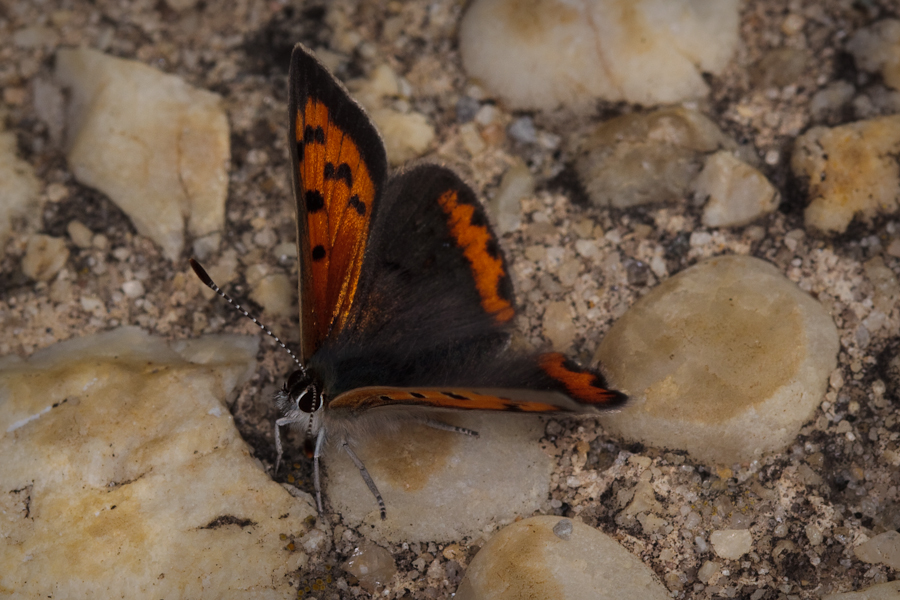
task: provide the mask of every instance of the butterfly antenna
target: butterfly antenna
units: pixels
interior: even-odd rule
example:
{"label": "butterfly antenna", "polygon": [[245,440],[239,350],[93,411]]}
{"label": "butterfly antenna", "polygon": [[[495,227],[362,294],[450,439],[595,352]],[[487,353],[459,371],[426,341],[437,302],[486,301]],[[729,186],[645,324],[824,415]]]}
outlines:
{"label": "butterfly antenna", "polygon": [[217,286],[206,271],[195,259],[191,258],[189,262],[194,272],[203,283],[217,294],[226,300],[237,310],[252,321],[264,332],[275,340],[292,358],[302,372],[306,372],[305,368],[297,357],[273,332]]}

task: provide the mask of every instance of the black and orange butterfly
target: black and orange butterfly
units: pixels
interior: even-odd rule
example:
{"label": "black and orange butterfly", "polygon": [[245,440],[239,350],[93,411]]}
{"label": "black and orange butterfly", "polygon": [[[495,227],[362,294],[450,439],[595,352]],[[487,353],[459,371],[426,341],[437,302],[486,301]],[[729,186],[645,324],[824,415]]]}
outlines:
{"label": "black and orange butterfly", "polygon": [[[527,412],[531,413],[592,412],[621,405],[627,397],[608,388],[602,374],[581,368],[559,353],[523,354],[509,351],[509,327],[515,315],[512,286],[506,263],[485,214],[472,189],[451,170],[431,163],[408,168],[389,177],[384,143],[364,110],[306,47],[294,47],[290,72],[290,141],[297,216],[301,337],[299,364],[275,399],[284,416],[276,424],[276,444],[279,461],[282,453],[280,426],[293,425],[305,432],[308,452],[313,457],[317,507],[322,512],[319,462],[328,438],[348,453],[378,502],[382,520],[387,512],[379,491],[352,447],[357,436],[386,419],[415,418],[432,427],[477,435],[434,419],[435,409]],[[192,261],[202,280],[218,291],[207,275]]]}

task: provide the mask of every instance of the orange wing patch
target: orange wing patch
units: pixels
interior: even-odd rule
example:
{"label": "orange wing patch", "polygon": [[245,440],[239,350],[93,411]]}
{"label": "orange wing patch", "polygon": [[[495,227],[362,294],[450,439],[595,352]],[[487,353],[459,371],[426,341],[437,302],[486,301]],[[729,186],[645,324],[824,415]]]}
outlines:
{"label": "orange wing patch", "polygon": [[567,395],[580,403],[612,406],[620,404],[625,401],[626,396],[618,391],[606,389],[606,383],[599,374],[581,368],[562,354],[558,353],[545,353],[538,356],[539,366],[544,372],[561,385]]}
{"label": "orange wing patch", "polygon": [[388,387],[366,387],[352,390],[341,394],[328,405],[329,409],[338,408],[353,411],[362,411],[373,408],[395,405],[407,405],[448,409],[504,411],[541,413],[561,411],[561,407],[553,404],[533,401],[519,401],[506,397],[484,394],[467,389],[451,388],[415,389]]}
{"label": "orange wing patch", "polygon": [[376,192],[375,184],[361,155],[360,149],[350,134],[338,127],[330,117],[328,105],[310,96],[303,107],[298,107],[295,134],[298,150],[301,199],[306,209],[312,283],[314,338],[321,340],[333,329],[339,329],[344,325],[354,298],[360,274]]}
{"label": "orange wing patch", "polygon": [[491,314],[498,323],[506,323],[514,317],[515,311],[509,300],[500,295],[500,282],[506,275],[502,258],[494,246],[495,240],[486,223],[478,223],[474,217],[477,213],[474,206],[459,202],[458,192],[451,190],[441,195],[437,201],[447,215],[451,234],[457,246],[463,250],[464,255],[470,264],[482,306],[487,313]]}

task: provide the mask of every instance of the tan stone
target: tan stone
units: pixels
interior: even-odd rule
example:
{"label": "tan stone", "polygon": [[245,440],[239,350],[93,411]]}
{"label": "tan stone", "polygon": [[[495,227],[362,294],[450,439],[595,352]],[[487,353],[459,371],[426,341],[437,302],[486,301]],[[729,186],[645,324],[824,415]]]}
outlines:
{"label": "tan stone", "polygon": [[239,436],[225,402],[254,371],[258,339],[232,335],[213,336],[169,345],[134,328],[123,329],[60,343],[23,360],[11,356],[0,360],[0,477],[0,590],[14,590],[22,597],[98,597],[283,598],[295,593],[290,574],[306,561],[304,553],[287,550],[288,540],[307,533],[313,510],[309,500],[297,499],[268,477]]}
{"label": "tan stone", "polygon": [[840,126],[835,128],[815,127],[796,139],[791,165],[794,173],[808,181],[810,201],[805,211],[806,225],[830,233],[843,233],[856,214],[869,220],[880,213],[894,214],[897,210],[900,193],[900,169],[895,158],[900,149],[900,114]]}

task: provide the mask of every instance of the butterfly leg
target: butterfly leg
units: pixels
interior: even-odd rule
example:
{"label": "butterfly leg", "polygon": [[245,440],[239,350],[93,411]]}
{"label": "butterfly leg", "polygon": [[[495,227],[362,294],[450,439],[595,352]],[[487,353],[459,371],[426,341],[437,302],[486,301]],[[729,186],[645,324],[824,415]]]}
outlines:
{"label": "butterfly leg", "polygon": [[320,460],[323,450],[325,438],[325,429],[323,426],[319,431],[316,442],[313,459],[314,463],[313,475],[314,481],[314,486],[316,494],[317,509],[320,516],[324,514],[320,480]]}
{"label": "butterfly leg", "polygon": [[378,503],[382,520],[386,520],[386,508],[382,497],[366,468],[349,445],[345,439],[341,445],[352,461],[359,470],[363,479]]}
{"label": "butterfly leg", "polygon": [[461,427],[451,425],[435,419],[423,419],[422,423],[428,427],[439,430],[447,431],[461,434],[474,437],[478,437],[479,435],[477,431]]}
{"label": "butterfly leg", "polygon": [[283,455],[283,448],[280,431],[281,427],[289,425],[297,421],[289,417],[284,417],[277,420],[275,424],[275,432],[274,432],[276,451],[277,456],[273,474],[274,477],[278,472]]}

